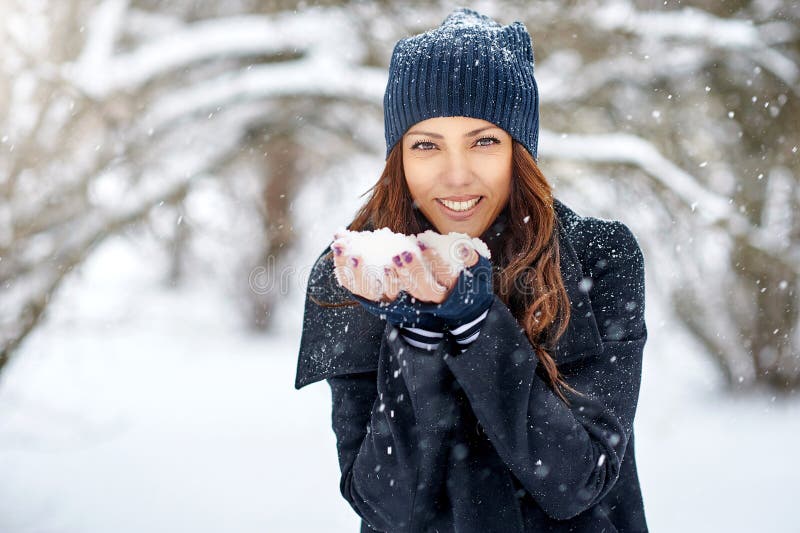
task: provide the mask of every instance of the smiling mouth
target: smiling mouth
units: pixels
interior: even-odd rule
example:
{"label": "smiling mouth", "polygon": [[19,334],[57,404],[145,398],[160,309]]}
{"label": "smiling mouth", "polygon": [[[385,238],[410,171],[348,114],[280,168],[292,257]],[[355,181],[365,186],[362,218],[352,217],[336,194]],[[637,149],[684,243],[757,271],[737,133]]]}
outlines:
{"label": "smiling mouth", "polygon": [[480,197],[465,201],[453,201],[441,199],[437,198],[436,201],[443,205],[450,210],[456,212],[460,213],[469,211],[477,205],[484,197],[480,195]]}

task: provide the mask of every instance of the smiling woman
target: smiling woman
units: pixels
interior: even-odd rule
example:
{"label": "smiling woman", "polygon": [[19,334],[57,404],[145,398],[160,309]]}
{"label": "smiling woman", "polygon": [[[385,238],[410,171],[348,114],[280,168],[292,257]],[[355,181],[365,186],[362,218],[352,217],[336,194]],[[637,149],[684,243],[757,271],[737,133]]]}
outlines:
{"label": "smiling woman", "polygon": [[502,129],[484,119],[460,117],[435,117],[417,123],[403,138],[403,167],[407,184],[415,205],[440,233],[461,232],[474,237],[482,235],[507,204],[511,189],[512,173],[512,137]]}
{"label": "smiling woman", "polygon": [[[624,223],[580,216],[556,199],[537,162],[539,115],[530,36],[521,21],[504,26],[472,10],[459,7],[438,28],[399,41],[393,51],[384,101],[387,152],[384,171],[348,229],[361,232],[385,227],[407,236],[427,231],[464,233],[484,240],[492,254],[463,270],[447,299],[437,304],[409,297],[404,290],[391,302],[372,300],[355,285],[340,285],[334,270],[363,263],[338,246],[320,253],[309,279],[295,388],[325,379],[332,391],[332,417],[341,472],[340,492],[362,520],[362,531],[561,532],[647,532],[635,460],[633,422],[638,400],[643,349],[647,336],[644,318],[644,260],[636,240]],[[428,260],[416,251],[398,254],[386,274],[425,272],[418,262]]]}

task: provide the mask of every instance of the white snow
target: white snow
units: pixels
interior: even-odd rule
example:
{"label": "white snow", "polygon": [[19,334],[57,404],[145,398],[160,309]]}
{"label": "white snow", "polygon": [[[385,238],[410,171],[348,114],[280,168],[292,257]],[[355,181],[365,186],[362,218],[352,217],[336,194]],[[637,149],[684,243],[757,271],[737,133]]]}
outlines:
{"label": "white snow", "polygon": [[393,265],[392,257],[405,252],[410,252],[416,258],[421,258],[421,252],[414,236],[397,233],[386,227],[371,231],[351,231],[341,227],[335,232],[333,245],[343,246],[344,253],[361,258],[365,267],[380,267]]}
{"label": "white snow", "polygon": [[214,291],[211,281],[199,279],[185,288],[170,291],[152,274],[159,269],[149,247],[117,238],[104,244],[81,271],[75,273],[54,302],[46,324],[36,331],[3,373],[0,388],[0,532],[15,533],[38,531],[110,532],[233,531],[352,531],[351,510],[334,502],[323,504],[324,513],[307,513],[308,502],[317,499],[317,492],[337,488],[328,484],[338,473],[335,443],[330,427],[329,392],[321,385],[297,393],[293,387],[298,336],[264,337],[243,332],[230,295]]}
{"label": "white snow", "polygon": [[481,255],[491,260],[491,253],[484,241],[477,237],[471,237],[467,234],[458,232],[450,232],[444,235],[431,230],[427,230],[417,235],[418,240],[435,251],[438,256],[446,261],[450,267],[452,274],[456,275],[464,268],[465,264],[464,260],[470,256],[464,256],[460,250],[462,246],[472,247]]}
{"label": "white snow", "polygon": [[443,235],[431,230],[427,230],[415,235],[407,235],[395,232],[386,227],[374,230],[354,231],[347,230],[343,225],[334,232],[334,240],[331,246],[341,246],[345,254],[359,257],[362,262],[362,267],[373,272],[382,272],[382,267],[394,265],[392,257],[409,251],[417,259],[422,258],[422,251],[419,246],[418,242],[432,249],[447,265],[454,276],[465,268],[465,261],[469,256],[461,256],[460,251],[462,245],[474,248],[477,252],[487,258],[491,258],[491,253],[488,247],[480,238],[472,237],[465,233],[453,232]]}

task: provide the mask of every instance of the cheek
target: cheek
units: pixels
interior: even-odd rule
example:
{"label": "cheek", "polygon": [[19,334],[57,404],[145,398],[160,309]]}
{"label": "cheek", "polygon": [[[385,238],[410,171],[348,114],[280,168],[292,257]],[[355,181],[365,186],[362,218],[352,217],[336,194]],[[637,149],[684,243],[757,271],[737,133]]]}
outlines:
{"label": "cheek", "polygon": [[411,195],[415,198],[426,195],[427,191],[431,189],[434,184],[434,180],[429,176],[425,169],[413,164],[404,165],[404,171],[405,179]]}
{"label": "cheek", "polygon": [[419,180],[417,176],[411,175],[406,174],[406,183],[412,198],[416,199],[420,197],[424,192],[424,183]]}
{"label": "cheek", "polygon": [[484,182],[490,189],[498,191],[505,191],[510,190],[512,177],[512,170],[510,165],[498,168],[497,161],[488,164],[479,171],[479,175],[483,176]]}
{"label": "cheek", "polygon": [[512,153],[509,151],[505,160],[501,171],[497,172],[496,177],[496,185],[499,189],[510,193],[513,174]]}
{"label": "cheek", "polygon": [[511,187],[512,175],[510,168],[508,172],[502,173],[497,176],[496,186],[500,190],[510,191]]}

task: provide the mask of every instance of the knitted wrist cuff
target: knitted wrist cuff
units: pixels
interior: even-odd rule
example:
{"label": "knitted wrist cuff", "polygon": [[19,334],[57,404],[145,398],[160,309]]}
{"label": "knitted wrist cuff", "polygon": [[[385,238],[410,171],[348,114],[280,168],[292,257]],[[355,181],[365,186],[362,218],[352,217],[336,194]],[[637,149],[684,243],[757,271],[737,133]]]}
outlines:
{"label": "knitted wrist cuff", "polygon": [[423,312],[417,308],[418,303],[411,303],[409,295],[405,291],[401,291],[397,298],[391,302],[378,302],[364,298],[355,294],[351,294],[368,312],[385,320],[396,327],[417,327],[432,331],[443,331],[445,327],[444,321],[440,318]]}
{"label": "knitted wrist cuff", "polygon": [[445,301],[440,304],[418,303],[418,309],[422,312],[441,318],[449,328],[457,327],[476,318],[492,305],[494,297],[492,279],[492,267],[490,261],[480,254],[479,261],[474,265],[463,270],[460,274],[458,280]]}

